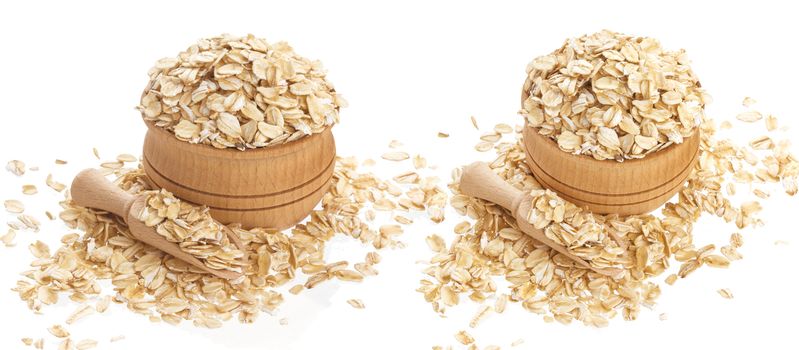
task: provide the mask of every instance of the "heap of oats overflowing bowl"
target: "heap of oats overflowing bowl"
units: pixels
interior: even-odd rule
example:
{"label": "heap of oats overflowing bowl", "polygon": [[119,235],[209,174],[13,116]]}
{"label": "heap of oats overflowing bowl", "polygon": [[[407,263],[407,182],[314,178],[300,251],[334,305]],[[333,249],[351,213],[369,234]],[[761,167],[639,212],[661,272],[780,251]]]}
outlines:
{"label": "heap of oats overflowing bowl", "polygon": [[150,80],[143,93],[139,109],[148,128],[143,147],[143,168],[155,184],[170,191],[181,199],[208,206],[212,215],[223,223],[240,223],[247,227],[288,228],[304,219],[321,199],[331,182],[336,154],[332,128],[339,121],[339,109],[347,103],[335,90],[320,62],[301,57],[286,43],[271,44],[254,36],[239,37],[225,35],[201,40],[176,56],[160,59],[149,72]]}
{"label": "heap of oats overflowing bowl", "polygon": [[305,136],[321,132],[339,121],[338,110],[347,104],[326,78],[326,73],[320,61],[313,61],[298,55],[285,41],[271,45],[264,40],[250,35],[243,38],[225,35],[201,40],[176,56],[158,60],[149,73],[150,81],[142,96],[139,108],[145,120],[174,133],[178,139],[192,143],[206,144],[219,148],[236,148],[241,149],[267,147],[297,140]]}
{"label": "heap of oats overflowing bowl", "polygon": [[[700,87],[683,51],[665,51],[655,39],[633,37],[607,31],[567,40],[560,49],[531,61],[523,91],[522,115],[526,124],[516,128],[515,135],[492,138],[495,155],[489,166],[508,183],[533,195],[531,222],[545,232],[546,236],[596,267],[620,268],[620,274],[608,277],[580,266],[520,231],[512,214],[498,205],[462,194],[459,189],[461,169],[453,170],[451,206],[466,219],[455,227],[455,238],[450,242],[435,234],[426,239],[434,253],[418,290],[439,314],[467,298],[482,304],[475,321],[492,312],[501,313],[511,301],[549,321],[567,322],[578,321],[591,326],[604,326],[620,312],[625,320],[637,319],[642,307],[651,308],[662,291],[659,281],[671,285],[702,267],[725,268],[742,257],[743,233],[737,231],[763,224],[757,215],[763,208],[758,200],[777,197],[780,185],[788,195],[796,195],[799,164],[789,149],[789,141],[772,139],[778,131],[775,118],[750,109],[737,117],[748,124],[766,120],[761,131],[751,126],[753,140],[748,144],[719,137],[715,121],[706,115],[703,107],[711,99]],[[539,182],[530,165],[523,134],[529,130],[549,138],[565,154],[618,164],[638,161],[669,150],[699,132],[697,157],[676,195],[655,214],[599,214],[574,203]],[[696,245],[694,223],[715,217],[731,224],[730,233],[714,244]],[[736,184],[742,185],[750,191],[736,191]],[[727,129],[733,125],[727,120],[720,125]],[[749,109],[753,100],[747,99],[744,106]]]}
{"label": "heap of oats overflowing bowl", "polygon": [[[298,56],[286,43],[269,44],[261,38],[224,35],[200,40],[176,57],[160,59],[152,70],[139,109],[148,127],[143,158],[125,155],[101,164],[116,186],[131,194],[148,194],[147,205],[137,217],[166,239],[213,268],[241,272],[241,276],[230,280],[216,277],[135,239],[124,220],[109,212],[77,206],[67,193],[59,216],[70,230],[53,250],[40,240],[30,247],[36,258],[13,290],[37,313],[66,296],[80,305],[81,315],[106,311],[110,302],[121,304],[155,322],[179,323],[188,320],[198,326],[216,328],[232,318],[249,324],[264,312],[274,314],[287,293],[297,294],[331,280],[357,282],[378,273],[379,250],[404,246],[399,238],[416,212],[440,223],[447,197],[434,178],[408,174],[400,181],[384,180],[360,169],[357,159],[337,156],[329,129],[338,121],[338,108],[346,104],[326,79],[321,63]],[[288,195],[300,195],[306,209],[291,209],[292,222],[273,226],[245,224],[217,214],[231,208],[214,207],[191,195],[210,193],[183,185],[212,186],[211,192],[226,194],[228,203],[235,204],[242,187],[266,185],[287,186],[307,175],[318,180],[311,192],[280,192],[253,199],[259,192],[242,194],[244,198],[262,205],[275,198],[289,202]],[[362,242],[366,250],[361,261],[326,261],[325,249],[329,241],[340,234]],[[24,204],[10,201],[6,206],[17,213],[24,211]],[[23,177],[24,163],[18,161],[8,166]],[[221,231],[231,231],[242,243],[235,246]],[[25,223],[39,223],[25,215],[18,229],[26,229]],[[323,166],[317,173],[311,171],[315,165]],[[299,152],[308,156],[296,159]]]}

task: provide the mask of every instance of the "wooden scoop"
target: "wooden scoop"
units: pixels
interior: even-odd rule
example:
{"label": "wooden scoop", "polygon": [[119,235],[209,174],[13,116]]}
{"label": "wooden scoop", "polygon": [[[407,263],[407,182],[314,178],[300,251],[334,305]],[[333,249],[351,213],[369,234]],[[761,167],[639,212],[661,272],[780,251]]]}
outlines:
{"label": "wooden scoop", "polygon": [[527,219],[532,205],[532,196],[528,193],[522,191],[509,184],[491,170],[486,162],[475,162],[463,168],[460,186],[461,192],[467,195],[483,199],[499,205],[509,210],[516,219],[518,227],[528,235],[574,261],[580,266],[608,276],[617,276],[622,270],[613,268],[597,268],[592,266],[586,261],[570,252],[563,246],[548,238],[542,230],[534,227]]}
{"label": "wooden scoop", "polygon": [[[71,193],[72,198],[78,205],[107,211],[117,215],[125,221],[134,237],[140,241],[154,247],[203,271],[224,279],[235,279],[242,275],[233,271],[212,269],[190,254],[183,251],[177,244],[168,241],[156,232],[155,227],[148,227],[136,217],[146,205],[146,195],[140,195],[136,196],[129,194],[107,180],[101,171],[93,169],[87,169],[80,172],[72,182]],[[227,236],[236,246],[242,249],[242,243],[232,231],[226,229]]]}

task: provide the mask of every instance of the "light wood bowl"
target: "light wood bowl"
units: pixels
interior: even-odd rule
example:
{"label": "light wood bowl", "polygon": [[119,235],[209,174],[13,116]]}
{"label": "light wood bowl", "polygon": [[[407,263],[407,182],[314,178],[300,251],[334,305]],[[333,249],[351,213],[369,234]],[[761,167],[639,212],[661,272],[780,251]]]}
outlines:
{"label": "light wood bowl", "polygon": [[319,202],[328,189],[335,165],[336,152],[334,139],[330,127],[320,133],[307,136],[295,141],[280,145],[243,151],[232,149],[219,149],[208,145],[188,143],[180,140],[168,131],[146,121],[148,127],[143,150],[143,169],[156,185],[174,193],[178,197],[187,201],[208,206],[214,218],[223,223],[241,223],[244,228],[259,227],[282,229],[291,227],[307,216]]}
{"label": "light wood bowl", "polygon": [[[587,155],[574,155],[561,150],[555,141],[544,135],[539,134],[536,130],[525,123],[522,135],[527,164],[537,181],[543,186],[558,193],[562,197],[581,207],[588,207],[593,213],[627,215],[647,213],[661,206],[680,190],[698,160],[700,139],[700,132],[699,128],[681,144],[675,144],[663,150],[652,153],[640,159],[632,159],[619,162],[612,160],[599,160]],[[522,105],[527,96],[522,93]]]}

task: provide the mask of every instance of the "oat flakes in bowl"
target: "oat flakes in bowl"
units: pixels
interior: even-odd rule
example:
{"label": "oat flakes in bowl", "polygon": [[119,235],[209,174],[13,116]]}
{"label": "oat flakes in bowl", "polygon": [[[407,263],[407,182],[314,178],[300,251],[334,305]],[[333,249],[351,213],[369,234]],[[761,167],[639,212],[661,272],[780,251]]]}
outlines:
{"label": "oat flakes in bowl", "polygon": [[530,127],[554,140],[561,150],[569,153],[587,155],[599,160],[614,159],[618,161],[641,158],[650,153],[681,143],[693,133],[704,118],[704,105],[710,101],[692,70],[684,51],[665,51],[656,39],[641,37],[633,37],[609,31],[597,33],[567,40],[561,47],[550,54],[536,58],[527,66],[527,77],[523,89],[523,107],[521,112]]}
{"label": "oat flakes in bowl", "polygon": [[338,122],[339,107],[346,107],[346,102],[327,79],[321,63],[297,55],[286,42],[270,44],[265,40],[251,35],[240,37],[225,35],[201,40],[176,56],[159,59],[149,73],[150,79],[138,107],[144,119],[175,134],[178,139],[192,143],[206,144],[219,148],[236,148],[240,150],[272,146],[296,140],[308,135],[319,133]]}

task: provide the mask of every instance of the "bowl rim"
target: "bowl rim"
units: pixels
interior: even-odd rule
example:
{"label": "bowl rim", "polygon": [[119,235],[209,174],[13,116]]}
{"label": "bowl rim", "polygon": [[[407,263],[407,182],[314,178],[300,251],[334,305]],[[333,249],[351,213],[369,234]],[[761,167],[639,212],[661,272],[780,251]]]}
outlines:
{"label": "bowl rim", "polygon": [[331,133],[333,125],[326,126],[321,132],[306,135],[294,141],[283,143],[278,145],[241,150],[232,147],[218,148],[211,145],[200,143],[193,143],[179,139],[175,134],[163,128],[158,126],[152,121],[147,120],[141,117],[149,132],[152,132],[157,138],[165,140],[172,144],[179,149],[195,153],[205,153],[208,155],[224,156],[226,158],[242,158],[246,159],[253,158],[276,157],[294,153],[313,145],[315,140],[322,137],[326,134]]}

